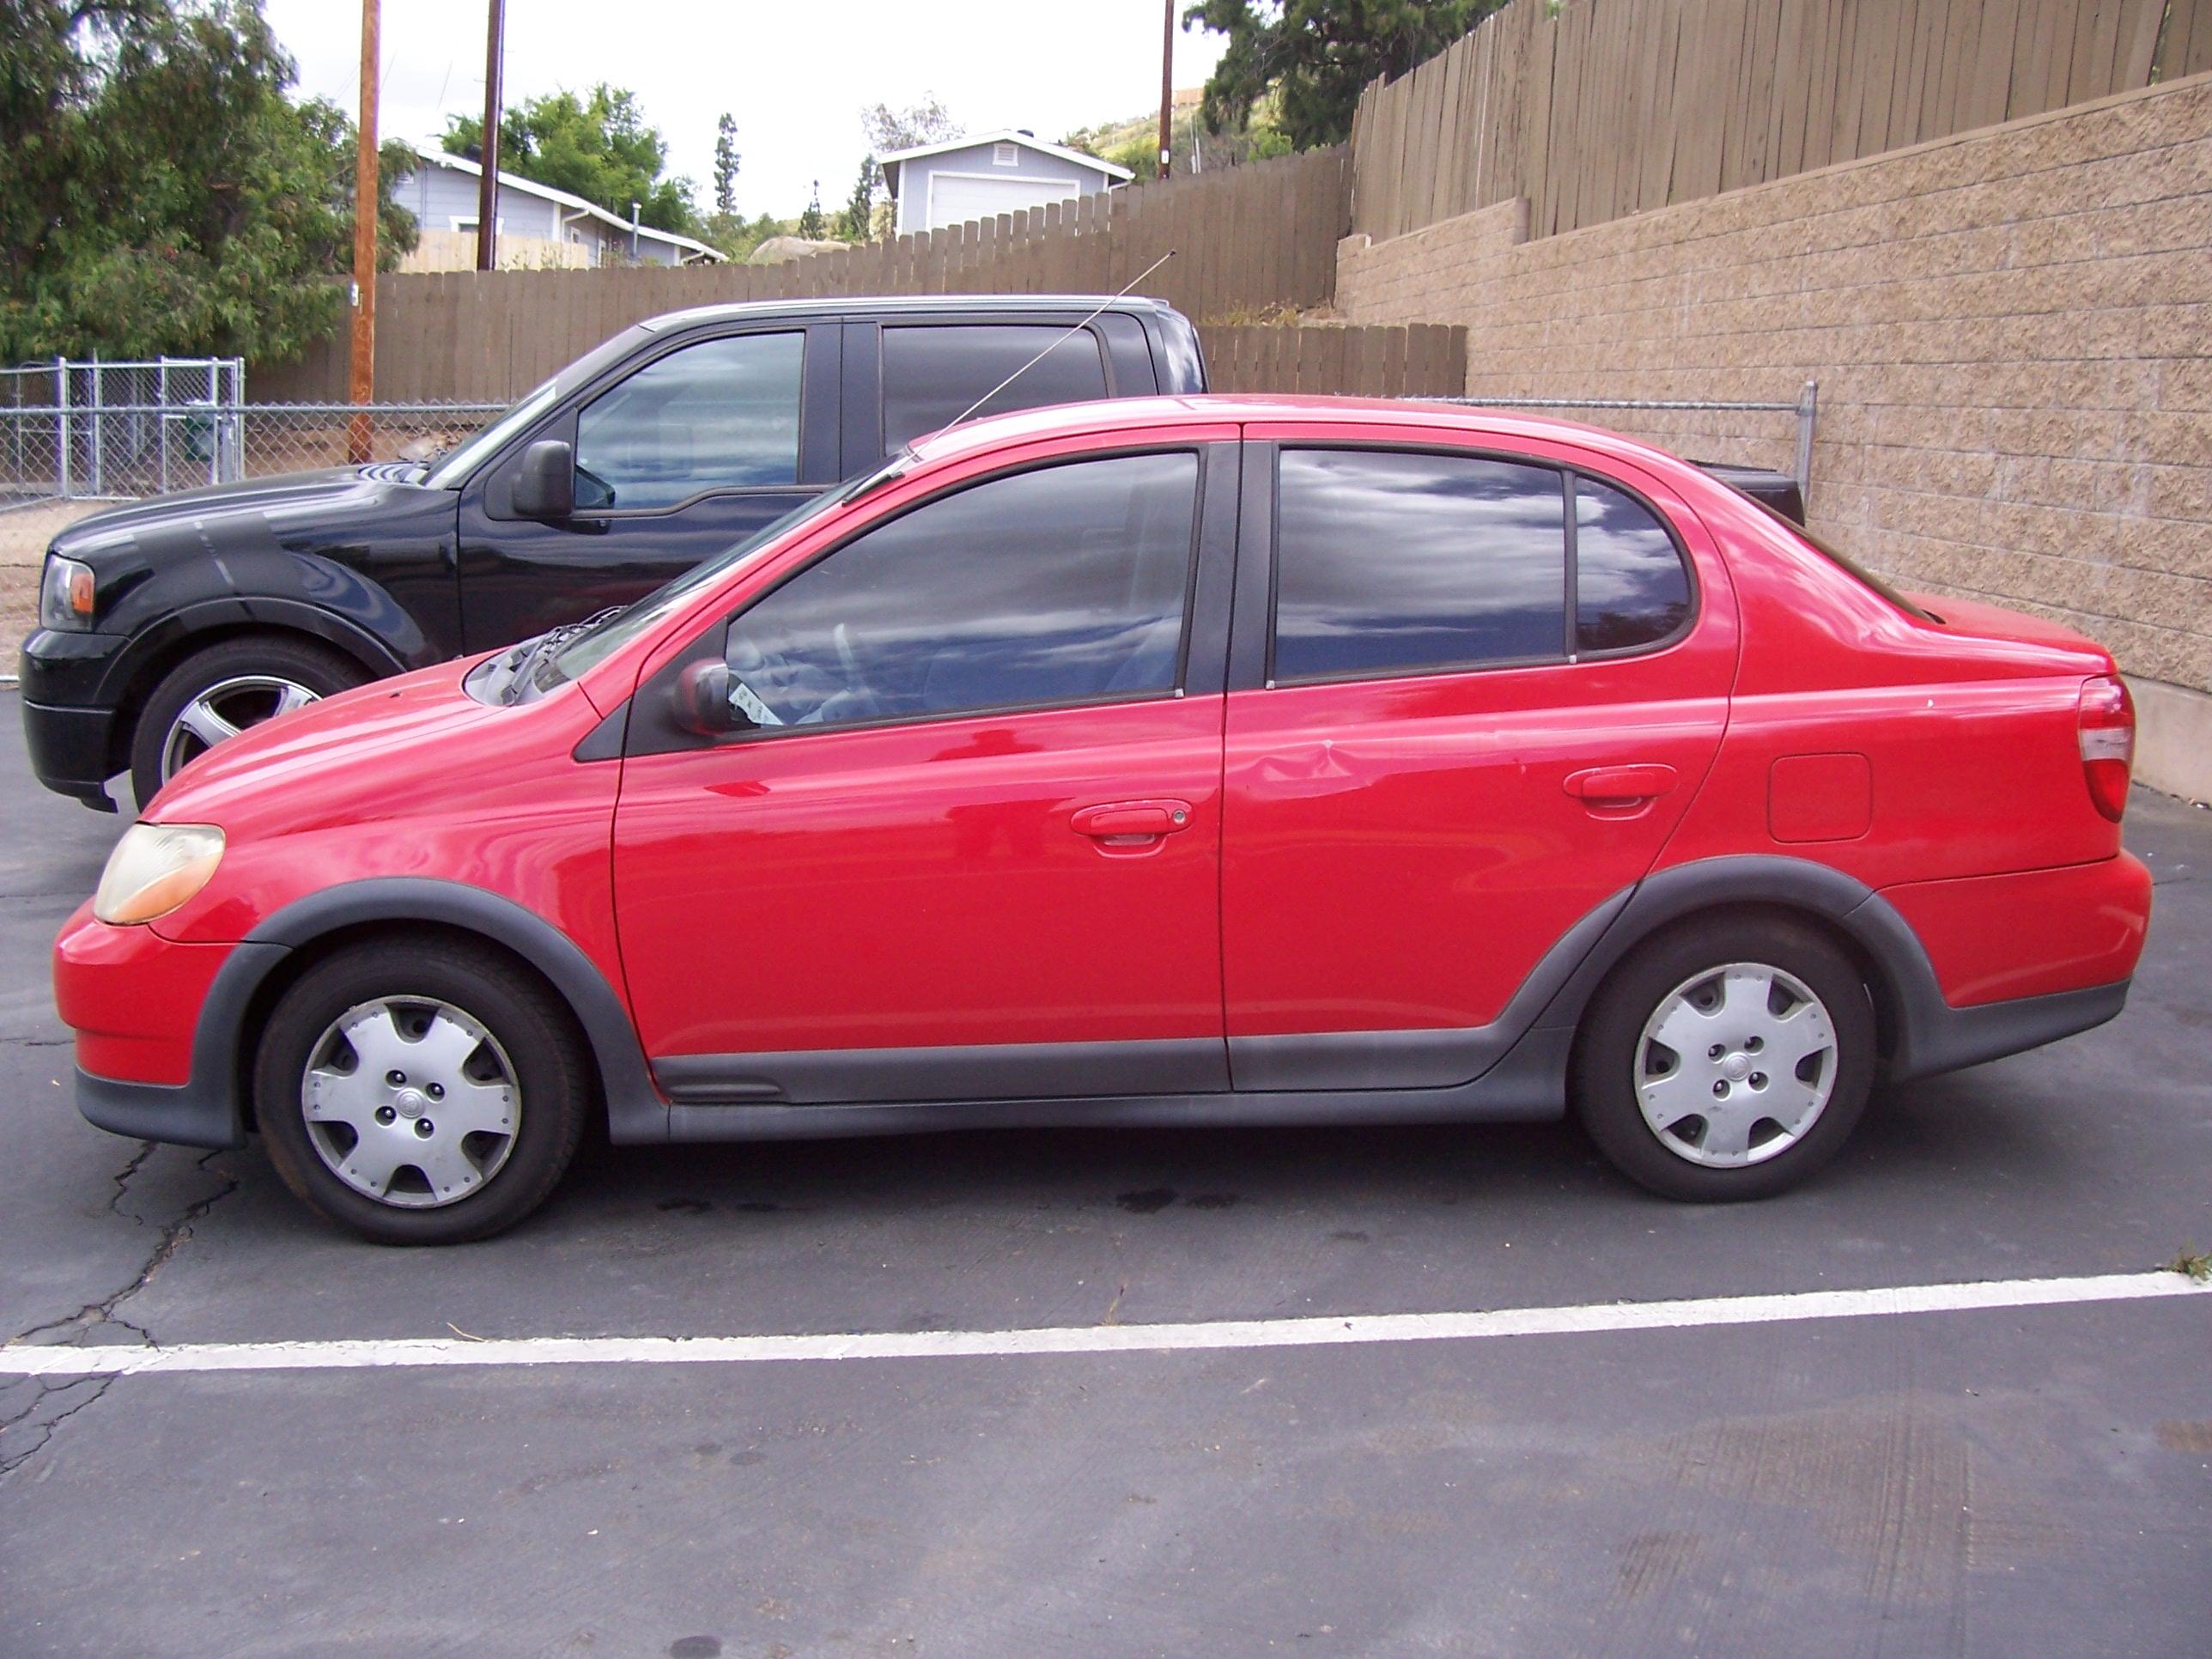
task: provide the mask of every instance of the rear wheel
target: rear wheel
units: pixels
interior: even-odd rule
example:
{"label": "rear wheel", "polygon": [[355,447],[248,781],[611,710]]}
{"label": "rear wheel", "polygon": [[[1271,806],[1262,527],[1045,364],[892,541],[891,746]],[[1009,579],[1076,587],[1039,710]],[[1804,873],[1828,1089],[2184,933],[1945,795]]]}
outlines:
{"label": "rear wheel", "polygon": [[487,1237],[520,1221],[548,1196],[574,1154],[592,1097],[589,1066],[565,1009],[527,973],[495,952],[458,942],[386,940],[345,951],[309,969],[272,1010],[257,1056],[253,1098],[270,1159],[289,1187],[327,1218],[382,1243],[447,1243]]}
{"label": "rear wheel", "polygon": [[313,641],[274,635],[250,635],[227,640],[187,657],[157,684],[140,713],[131,741],[131,768],[135,797],[142,811],[162,785],[194,758],[244,729],[365,682],[368,677],[353,659]]}
{"label": "rear wheel", "polygon": [[1614,1166],[1644,1187],[1674,1199],[1714,1201],[1768,1196],[1798,1182],[1834,1156],[1864,1110],[1876,1062],[1876,1028],[1869,992],[1849,957],[1811,927],[1781,918],[1737,916],[1694,921],[1659,938],[1631,957],[1605,986],[1588,1014],[1576,1049],[1575,1108],[1593,1139]]}

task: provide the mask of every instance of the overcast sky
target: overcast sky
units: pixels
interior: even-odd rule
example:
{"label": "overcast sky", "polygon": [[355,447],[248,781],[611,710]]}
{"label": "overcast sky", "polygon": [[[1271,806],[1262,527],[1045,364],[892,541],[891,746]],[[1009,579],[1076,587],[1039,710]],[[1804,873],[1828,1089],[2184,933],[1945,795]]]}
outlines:
{"label": "overcast sky", "polygon": [[[710,207],[716,120],[725,109],[735,114],[743,161],[736,189],[740,210],[788,216],[801,210],[817,178],[828,207],[847,197],[864,150],[858,111],[879,100],[905,106],[935,93],[968,131],[1027,127],[1046,139],[1158,107],[1162,0],[824,0],[772,4],[738,0],[507,0],[505,93],[508,105],[564,87],[581,92],[600,80],[631,88],[670,146],[670,171],[692,178],[702,209]],[[484,0],[383,0],[380,133],[418,143],[443,132],[447,112],[481,112],[486,26]],[[266,16],[300,68],[299,94],[325,94],[352,112],[358,104],[359,7],[353,0],[265,0]],[[1218,58],[1223,37],[1177,30],[1174,78],[1178,88],[1200,85]]]}

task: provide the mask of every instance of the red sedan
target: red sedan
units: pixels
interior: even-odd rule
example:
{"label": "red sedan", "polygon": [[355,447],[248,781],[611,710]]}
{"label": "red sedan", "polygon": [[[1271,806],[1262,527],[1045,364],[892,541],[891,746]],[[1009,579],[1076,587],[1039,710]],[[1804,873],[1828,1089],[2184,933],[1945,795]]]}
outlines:
{"label": "red sedan", "polygon": [[1645,445],[1573,425],[1402,404],[1216,398],[1068,406],[947,431],[622,611],[500,653],[365,687],[262,726],[196,762],[158,795],[57,943],[57,1000],[76,1035],[80,1108],[94,1124],[134,1137],[228,1147],[257,1127],[287,1183],[324,1214],[381,1241],[453,1242],[512,1224],[551,1191],[597,1110],[618,1142],[814,1136],[1011,1125],[1465,1121],[1577,1115],[1622,1171],[1669,1197],[1722,1200],[1774,1194],[1835,1154],[1880,1078],[1913,1079],[2065,1037],[2118,1013],[2145,936],[2149,878],[2120,845],[2134,715],[2108,653],[2060,627],[1986,606],[1893,594],[1742,495]]}

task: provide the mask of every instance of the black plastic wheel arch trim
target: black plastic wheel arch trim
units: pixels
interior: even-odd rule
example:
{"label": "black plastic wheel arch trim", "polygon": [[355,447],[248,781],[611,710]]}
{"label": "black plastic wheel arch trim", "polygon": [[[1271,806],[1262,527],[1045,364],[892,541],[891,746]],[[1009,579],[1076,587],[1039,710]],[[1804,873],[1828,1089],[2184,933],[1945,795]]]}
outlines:
{"label": "black plastic wheel arch trim", "polygon": [[626,1009],[598,969],[573,940],[543,918],[512,900],[464,884],[420,878],[371,878],[310,894],[262,921],[224,962],[204,1000],[195,1030],[190,1082],[180,1086],[125,1083],[79,1073],[78,1099],[82,1115],[100,1127],[140,1138],[203,1146],[233,1147],[243,1144],[247,1068],[239,1046],[248,1008],[273,971],[293,952],[342,929],[364,925],[438,924],[480,937],[514,952],[550,981],[578,1019],[592,1054],[605,1095],[611,1139],[619,1142],[659,1141],[668,1137],[668,1107],[653,1086]]}

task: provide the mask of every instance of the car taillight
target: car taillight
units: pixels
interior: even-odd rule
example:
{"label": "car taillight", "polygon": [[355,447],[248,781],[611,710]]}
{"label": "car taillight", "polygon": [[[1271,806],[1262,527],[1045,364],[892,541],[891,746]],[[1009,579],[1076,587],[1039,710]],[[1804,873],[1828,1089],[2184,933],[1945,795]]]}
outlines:
{"label": "car taillight", "polygon": [[2096,677],[2084,681],[2080,695],[2078,723],[2079,749],[2090,797],[2102,815],[2116,823],[2121,820],[2127,803],[2135,738],[2135,714],[2130,696],[2124,683],[2116,677]]}

